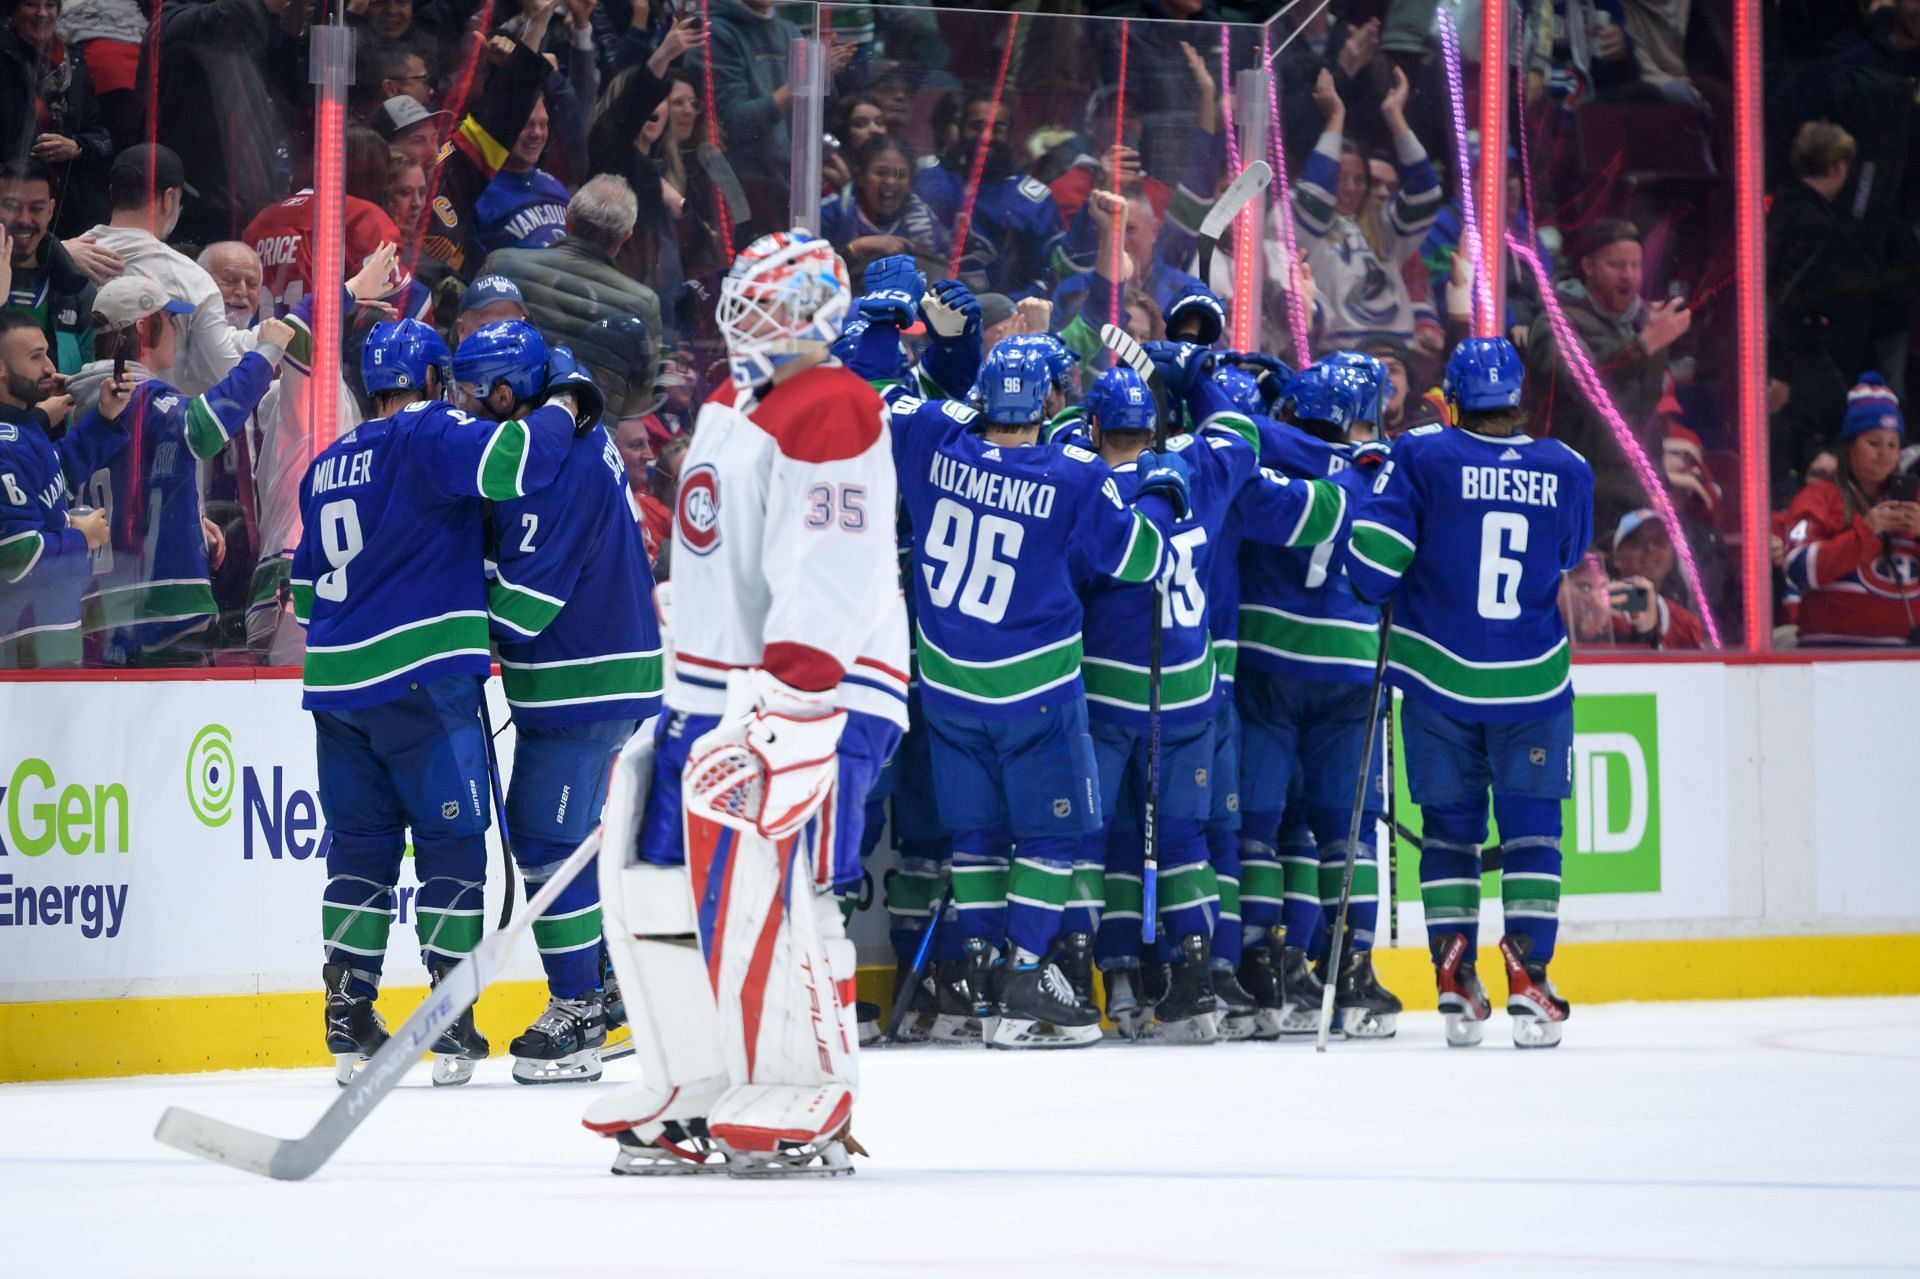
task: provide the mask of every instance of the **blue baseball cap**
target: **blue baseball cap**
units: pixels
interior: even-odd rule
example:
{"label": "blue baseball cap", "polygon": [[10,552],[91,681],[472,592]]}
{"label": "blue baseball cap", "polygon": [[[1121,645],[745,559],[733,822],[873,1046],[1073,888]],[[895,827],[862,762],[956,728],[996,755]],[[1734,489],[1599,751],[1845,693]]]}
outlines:
{"label": "blue baseball cap", "polygon": [[498,302],[509,302],[520,308],[524,316],[526,309],[523,295],[517,285],[510,278],[497,274],[479,276],[469,285],[461,299],[460,309],[461,313]]}

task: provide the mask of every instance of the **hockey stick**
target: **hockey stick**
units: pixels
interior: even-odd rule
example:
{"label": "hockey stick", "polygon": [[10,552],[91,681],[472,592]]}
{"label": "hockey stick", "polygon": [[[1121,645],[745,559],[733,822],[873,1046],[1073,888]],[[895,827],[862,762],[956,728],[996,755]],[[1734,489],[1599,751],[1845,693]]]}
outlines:
{"label": "hockey stick", "polygon": [[1374,668],[1365,742],[1355,789],[1336,923],[1332,933],[1321,1009],[1316,1038],[1316,1052],[1325,1053],[1329,1039],[1341,962],[1341,948],[1348,917],[1359,837],[1373,760],[1374,740],[1382,716],[1382,696],[1388,659],[1391,624],[1391,600],[1382,607],[1379,629],[1378,649]]}
{"label": "hockey stick", "polygon": [[[1157,854],[1160,772],[1163,612],[1166,606],[1165,586],[1157,574],[1153,583],[1149,638],[1148,719],[1149,723],[1147,787],[1142,812],[1142,829],[1144,852],[1143,874],[1142,943],[1152,946],[1157,940]],[[1147,383],[1155,404],[1155,450],[1164,449],[1168,423],[1168,399],[1163,379],[1140,344],[1117,325],[1103,325],[1100,338],[1110,351]]]}
{"label": "hockey stick", "polygon": [[1256,159],[1247,165],[1215,202],[1203,219],[1198,235],[1197,278],[1205,285],[1210,278],[1209,271],[1220,238],[1243,210],[1266,190],[1273,177],[1271,167],[1263,160]]}
{"label": "hockey stick", "polygon": [[1398,862],[1399,826],[1397,819],[1397,779],[1395,775],[1395,713],[1392,692],[1388,691],[1385,712],[1385,740],[1386,816],[1389,840],[1386,862],[1389,923],[1389,946],[1396,946],[1398,930]]}
{"label": "hockey stick", "polygon": [[281,1180],[303,1180],[322,1166],[430,1047],[470,1007],[503,967],[518,939],[599,852],[602,834],[597,827],[560,866],[508,926],[484,937],[479,946],[441,979],[425,1000],[352,1079],[304,1137],[281,1139],[180,1107],[167,1107],[155,1129],[155,1139],[179,1150],[252,1173]]}
{"label": "hockey stick", "polygon": [[885,1037],[888,1042],[898,1042],[900,1031],[913,1002],[912,992],[918,989],[928,960],[935,933],[946,908],[952,899],[952,880],[949,872],[947,883],[941,897],[936,903],[926,927],[918,944],[910,972],[910,980],[905,986],[896,988]]}
{"label": "hockey stick", "polygon": [[497,928],[505,928],[511,918],[515,878],[515,862],[511,847],[504,801],[504,789],[494,740],[495,738],[484,683],[479,701],[479,712],[485,738],[485,747],[494,812],[497,819],[502,853],[504,894]]}

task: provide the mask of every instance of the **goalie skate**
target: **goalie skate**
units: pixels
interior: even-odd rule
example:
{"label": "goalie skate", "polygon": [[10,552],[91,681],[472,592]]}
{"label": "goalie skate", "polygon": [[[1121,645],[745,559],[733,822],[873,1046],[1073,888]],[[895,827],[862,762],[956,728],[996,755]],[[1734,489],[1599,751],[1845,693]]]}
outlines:
{"label": "goalie skate", "polygon": [[1482,1041],[1485,1023],[1490,1016],[1490,1002],[1473,961],[1466,958],[1467,938],[1460,932],[1452,932],[1432,939],[1439,1007],[1442,1015],[1448,1047],[1474,1047]]}
{"label": "goalie skate", "polygon": [[689,1126],[671,1123],[664,1125],[662,1135],[646,1142],[633,1129],[614,1133],[618,1148],[610,1172],[623,1176],[672,1176],[727,1172],[726,1155],[707,1134],[703,1123],[695,1121]]}
{"label": "goalie skate", "polygon": [[662,1088],[643,1083],[619,1088],[593,1101],[583,1116],[582,1125],[591,1131],[614,1138],[618,1145],[611,1171],[618,1176],[660,1176],[726,1172],[727,1157],[707,1129],[705,1114],[727,1087],[723,1078],[713,1077],[688,1086]]}
{"label": "goalie skate", "polygon": [[852,1171],[847,1133],[853,1094],[845,1085],[825,1083],[815,1086],[780,1084],[745,1084],[730,1089],[711,1109],[706,1127],[727,1155],[726,1172],[737,1178],[850,1175]]}
{"label": "goalie skate", "polygon": [[1531,937],[1502,937],[1500,948],[1507,967],[1510,993],[1507,1008],[1512,1024],[1515,1048],[1528,1049],[1557,1047],[1561,1041],[1564,1025],[1570,1014],[1570,1004],[1557,995],[1547,975],[1547,963],[1529,959]]}

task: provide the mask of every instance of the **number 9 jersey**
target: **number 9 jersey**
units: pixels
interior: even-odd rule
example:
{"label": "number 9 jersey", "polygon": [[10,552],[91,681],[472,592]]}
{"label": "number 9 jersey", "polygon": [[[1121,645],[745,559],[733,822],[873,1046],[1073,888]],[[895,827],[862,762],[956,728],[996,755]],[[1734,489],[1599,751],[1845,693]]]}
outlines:
{"label": "number 9 jersey", "polygon": [[1521,435],[1491,436],[1431,424],[1401,436],[1354,518],[1347,564],[1356,594],[1374,603],[1395,597],[1389,660],[1395,687],[1462,720],[1512,723],[1552,715],[1571,704],[1570,646],[1557,595],[1562,573],[1576,566],[1592,538],[1592,471],[1582,456],[1558,441]]}

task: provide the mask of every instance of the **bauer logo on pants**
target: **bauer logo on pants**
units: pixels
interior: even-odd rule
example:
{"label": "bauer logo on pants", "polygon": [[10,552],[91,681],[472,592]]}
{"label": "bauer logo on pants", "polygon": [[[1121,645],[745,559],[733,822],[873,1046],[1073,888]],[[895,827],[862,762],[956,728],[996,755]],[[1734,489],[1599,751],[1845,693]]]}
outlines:
{"label": "bauer logo on pants", "polygon": [[677,505],[677,523],[681,540],[690,551],[703,556],[711,552],[719,541],[719,501],[717,472],[713,466],[704,464],[694,468],[681,477]]}

